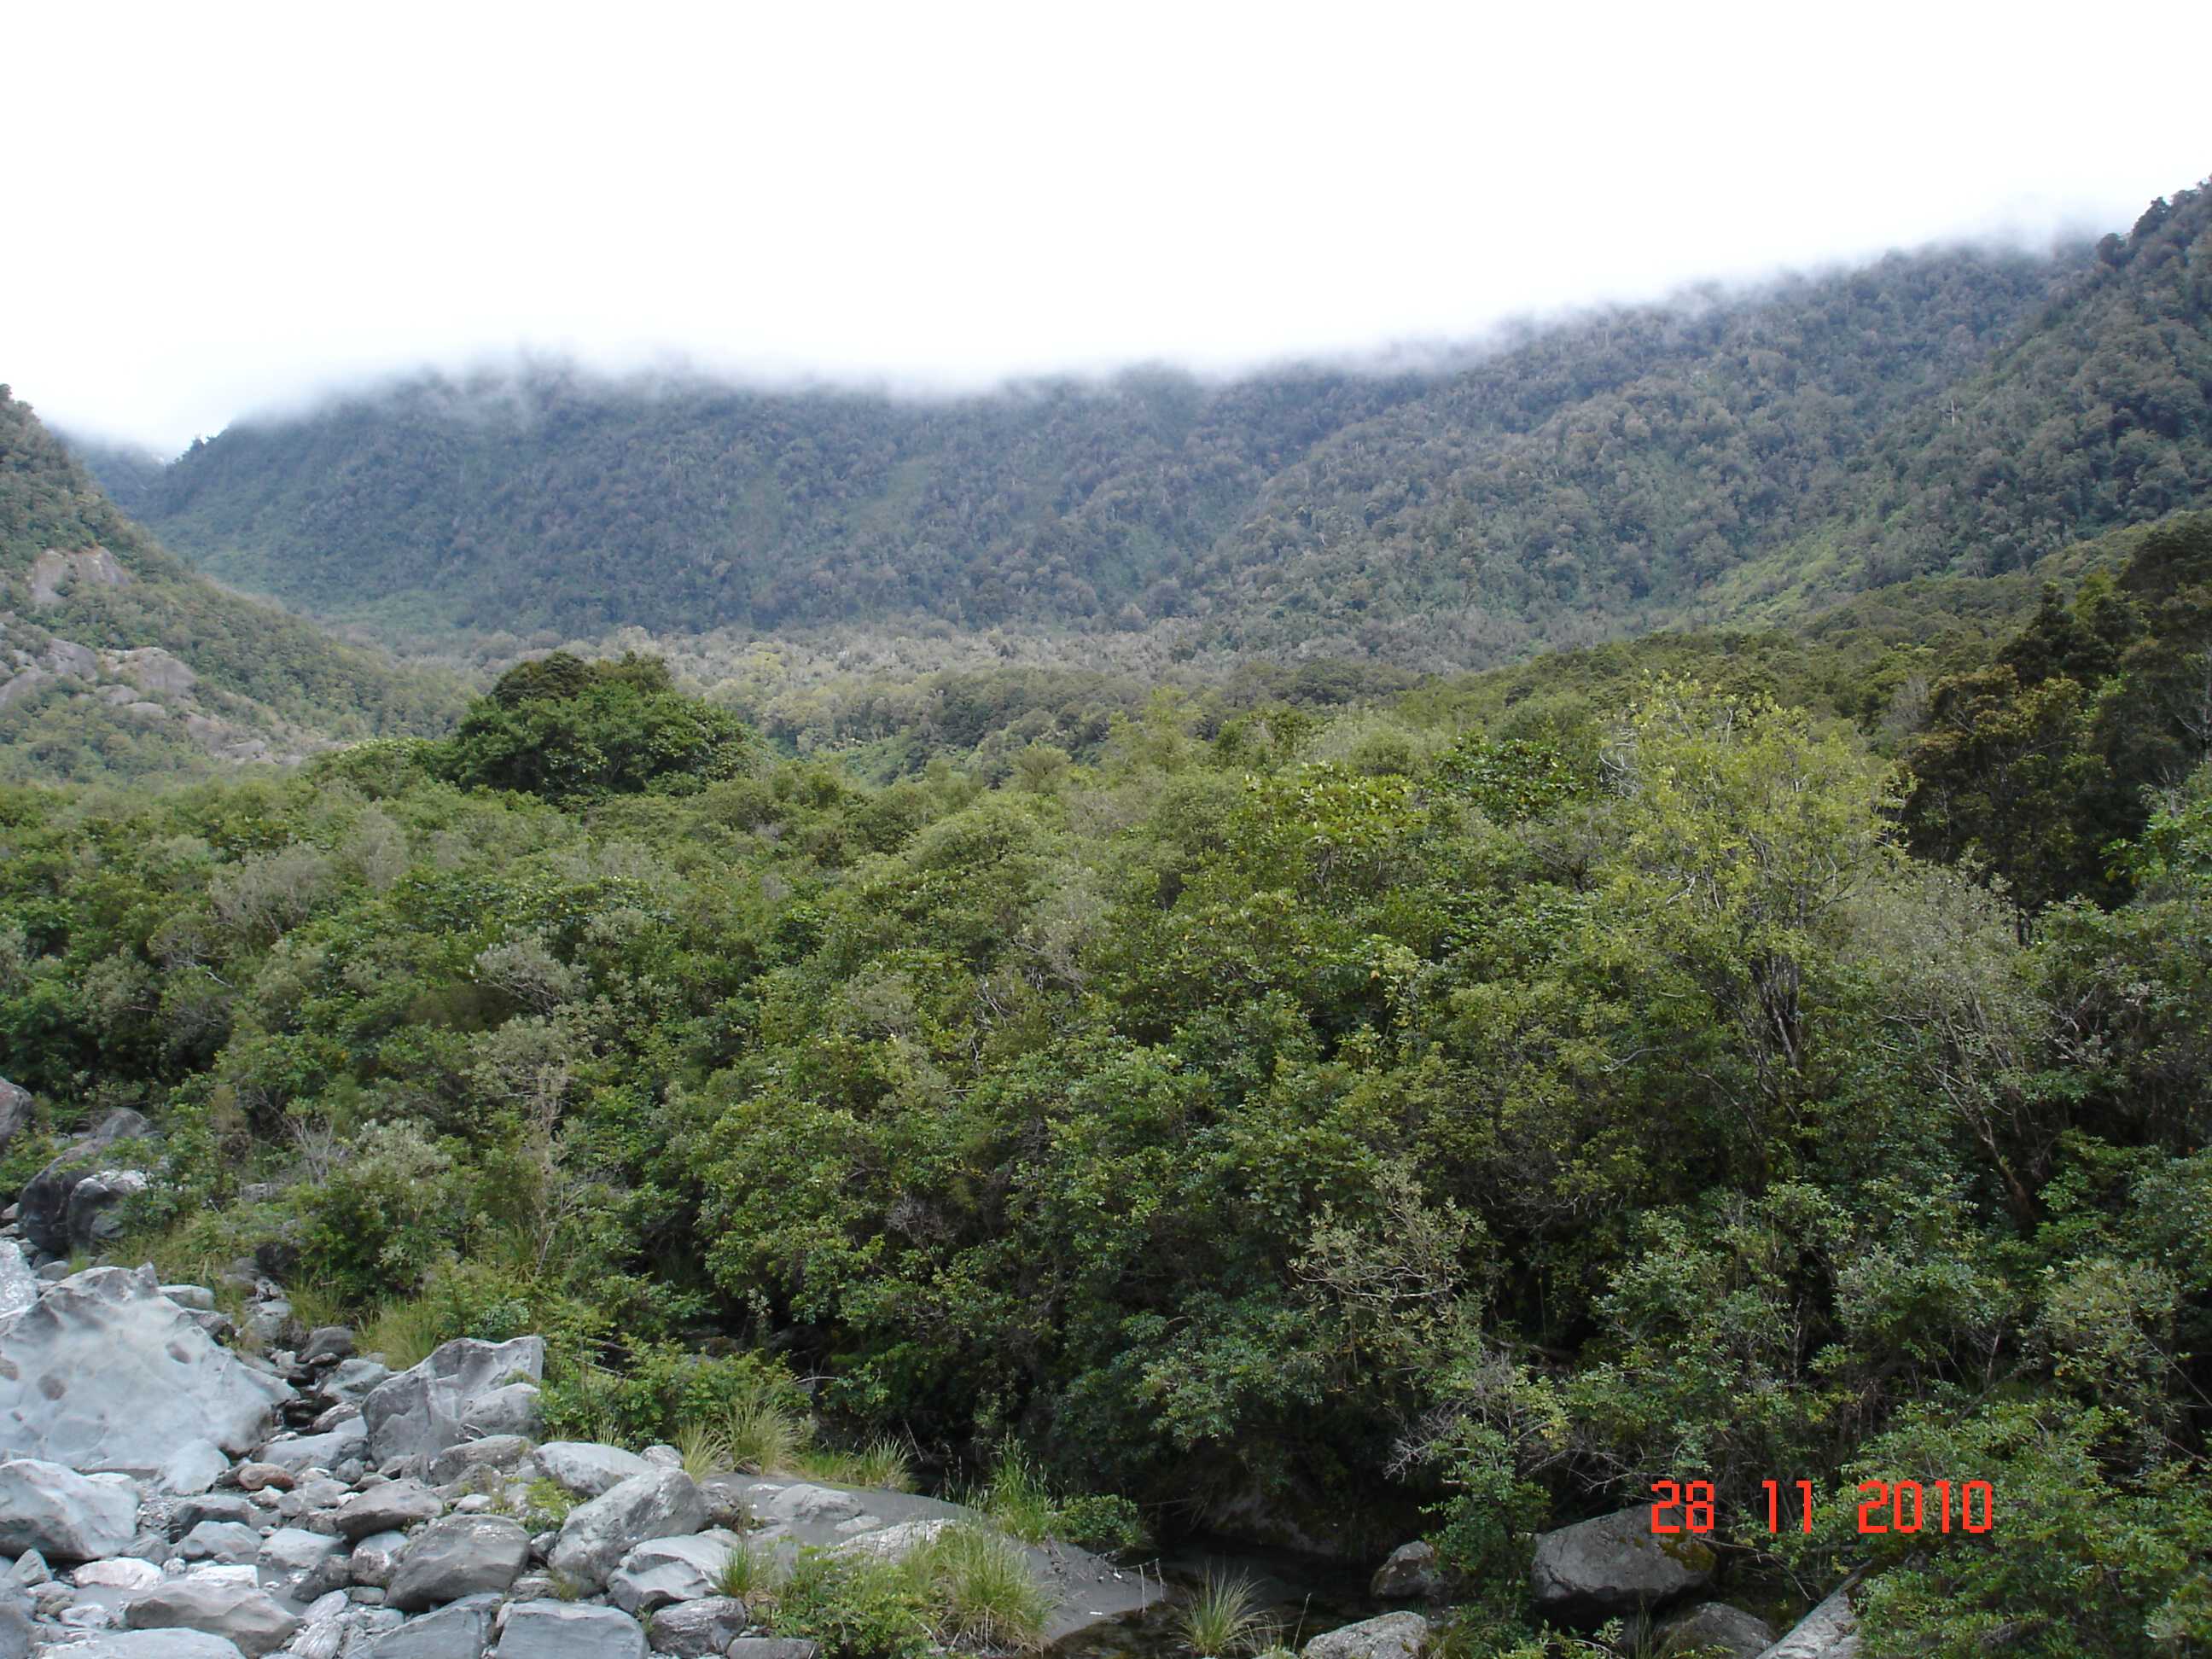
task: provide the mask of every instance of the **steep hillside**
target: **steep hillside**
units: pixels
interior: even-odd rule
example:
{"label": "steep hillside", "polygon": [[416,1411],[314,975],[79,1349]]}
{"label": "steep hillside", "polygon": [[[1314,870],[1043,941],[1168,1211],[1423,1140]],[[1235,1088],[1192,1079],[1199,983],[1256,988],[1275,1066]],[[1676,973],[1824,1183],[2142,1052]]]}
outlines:
{"label": "steep hillside", "polygon": [[368,652],[334,642],[311,624],[224,592],[184,566],[121,513],[24,404],[0,386],[0,778],[25,781],[203,772],[222,763],[295,757],[343,738],[435,729],[449,722],[461,704],[458,686],[443,676],[392,667]]}
{"label": "steep hillside", "polygon": [[454,631],[538,633],[543,644],[634,623],[662,635],[934,619],[952,625],[1162,630],[1192,651],[1326,651],[1451,667],[1628,632],[1680,615],[1712,579],[1826,522],[1846,503],[1854,469],[1886,427],[1976,374],[2090,263],[2086,248],[2054,259],[1959,250],[1889,258],[1869,268],[1523,330],[1425,373],[1382,375],[1301,368],[1214,386],[1160,372],[939,403],[839,392],[605,385],[558,369],[459,383],[428,378],[296,418],[242,423],[182,457],[148,493],[149,522],[207,570],[320,615],[375,623],[416,645]]}

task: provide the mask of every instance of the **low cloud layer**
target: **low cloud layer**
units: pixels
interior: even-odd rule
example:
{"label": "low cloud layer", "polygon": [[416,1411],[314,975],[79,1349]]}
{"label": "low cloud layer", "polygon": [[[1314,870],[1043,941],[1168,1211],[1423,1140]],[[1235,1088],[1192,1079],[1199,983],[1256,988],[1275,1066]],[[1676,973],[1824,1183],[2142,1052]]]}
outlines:
{"label": "low cloud layer", "polygon": [[702,24],[694,11],[383,7],[372,19],[289,9],[131,17],[52,9],[16,26],[23,59],[48,66],[16,91],[15,118],[41,156],[16,172],[0,375],[62,425],[173,450],[243,414],[359,380],[528,349],[617,371],[677,362],[714,373],[969,388],[1012,375],[1166,360],[1203,370],[1475,334],[1497,319],[1950,240],[2124,229],[2151,197],[2193,183],[2212,163],[2191,100],[2144,96],[2115,114],[2112,92],[2191,57],[2209,31],[2192,7],[2139,9],[2127,29],[2048,39],[1993,8],[1870,7],[1787,20],[1768,7],[1589,10],[1503,23],[1483,9],[927,7],[773,16],[755,7]]}

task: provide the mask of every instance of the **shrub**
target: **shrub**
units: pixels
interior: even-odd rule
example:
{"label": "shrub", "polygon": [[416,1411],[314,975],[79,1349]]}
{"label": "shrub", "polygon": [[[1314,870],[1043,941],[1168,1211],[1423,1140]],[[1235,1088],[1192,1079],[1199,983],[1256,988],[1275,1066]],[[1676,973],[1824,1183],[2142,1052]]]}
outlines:
{"label": "shrub", "polygon": [[690,1424],[720,1429],[733,1462],[752,1468],[738,1429],[743,1411],[769,1407],[792,1422],[803,1422],[806,1397],[781,1360],[747,1351],[718,1358],[690,1353],[672,1344],[652,1344],[633,1348],[629,1366],[623,1371],[581,1364],[563,1367],[546,1388],[544,1406],[548,1435],[587,1437],[634,1447],[674,1439]]}
{"label": "shrub", "polygon": [[913,1577],[903,1565],[866,1556],[842,1556],[804,1549],[778,1589],[769,1626],[778,1636],[813,1640],[829,1659],[925,1659],[933,1648],[932,1631]]}

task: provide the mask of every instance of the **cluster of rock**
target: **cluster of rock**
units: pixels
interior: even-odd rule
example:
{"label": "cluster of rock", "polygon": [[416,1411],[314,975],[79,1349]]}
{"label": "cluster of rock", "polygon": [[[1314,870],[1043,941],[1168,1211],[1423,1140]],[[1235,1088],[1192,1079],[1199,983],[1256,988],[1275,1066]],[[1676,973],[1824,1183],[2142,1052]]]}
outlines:
{"label": "cluster of rock", "polygon": [[[0,611],[0,710],[45,693],[95,697],[131,722],[180,734],[220,760],[289,761],[302,757],[293,747],[271,743],[269,732],[283,732],[283,724],[271,712],[246,698],[222,692],[203,693],[193,669],[162,647],[100,648],[62,637],[11,611]],[[126,586],[131,577],[105,549],[69,555],[50,550],[40,555],[30,571],[33,609],[56,605],[77,588]],[[242,714],[252,725],[225,716]]]}
{"label": "cluster of rock", "polygon": [[[1536,1614],[1558,1626],[1588,1629],[1615,1618],[1645,1624],[1646,1650],[1660,1658],[1692,1651],[1724,1654],[1730,1659],[1856,1659],[1860,1645],[1846,1591],[1839,1589],[1780,1638],[1765,1621],[1725,1601],[1695,1599],[1711,1588],[1717,1564],[1714,1553],[1692,1535],[1654,1535],[1648,1508],[1604,1515],[1540,1535],[1531,1565],[1531,1600]],[[1453,1587],[1431,1545],[1419,1541],[1399,1547],[1376,1571],[1370,1589],[1378,1599],[1438,1604],[1449,1600]],[[1419,1615],[1401,1612],[1320,1638],[1339,1644],[1320,1656],[1309,1644],[1306,1659],[1398,1659],[1401,1644],[1410,1659],[1429,1632]],[[1390,1626],[1382,1646],[1346,1647],[1355,1633]]]}
{"label": "cluster of rock", "polygon": [[[745,1602],[717,1591],[722,1565],[741,1542],[790,1554],[801,1544],[891,1555],[967,1513],[927,1498],[728,1474],[694,1481],[672,1449],[538,1441],[543,1340],[453,1342],[396,1375],[336,1326],[301,1334],[275,1286],[238,1263],[252,1291],[247,1318],[269,1340],[292,1341],[264,1358],[223,1345],[228,1322],[205,1286],[159,1284],[152,1269],[31,1267],[20,1217],[0,1235],[0,1659],[51,1650],[83,1659],[645,1659],[648,1652],[687,1659],[810,1659],[812,1644],[775,1638]],[[1056,1552],[1064,1631],[1143,1605],[1142,1584],[1081,1552]]]}

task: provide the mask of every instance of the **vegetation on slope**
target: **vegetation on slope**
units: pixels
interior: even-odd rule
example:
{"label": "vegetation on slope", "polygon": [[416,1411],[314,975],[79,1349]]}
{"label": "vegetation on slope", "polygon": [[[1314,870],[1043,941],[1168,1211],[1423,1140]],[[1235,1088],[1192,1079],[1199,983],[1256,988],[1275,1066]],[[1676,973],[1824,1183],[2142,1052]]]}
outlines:
{"label": "vegetation on slope", "polygon": [[451,722],[463,702],[456,682],[443,674],[395,669],[368,651],[337,644],[315,626],[227,592],[190,571],[122,514],[24,404],[0,386],[0,777],[41,779],[187,775],[211,770],[221,754],[295,754],[340,738],[435,730]]}
{"label": "vegetation on slope", "polygon": [[[1022,1446],[1068,1484],[1223,1511],[1253,1502],[1355,1534],[1408,1499],[1430,1504],[1449,1559],[1472,1578],[1468,1651],[1516,1638],[1531,1528],[1644,1499],[1652,1478],[1712,1480],[1741,1571],[1785,1561],[1812,1583],[1875,1554],[1870,1653],[2154,1654],[2212,1640],[2212,1468],[2206,1463],[2211,1021],[2212,781],[2203,744],[2159,763],[2180,785],[2136,801],[2091,902],[2057,885],[2031,914],[1948,843],[1909,854],[1897,811],[1920,790],[1848,723],[1682,678],[1557,682],[1478,720],[1462,709],[1249,708],[1204,735],[1169,702],[1120,721],[1085,764],[1045,750],[995,788],[944,763],[878,788],[825,763],[696,741],[714,723],[637,665],[553,662],[521,671],[475,708],[471,733],[527,708],[605,757],[592,787],[511,790],[506,751],[472,738],[370,743],[301,769],[123,802],[41,788],[0,791],[0,1045],[55,1121],[130,1103],[160,1119],[171,1179],[140,1219],[176,1252],[282,1244],[319,1307],[359,1311],[412,1296],[434,1335],[551,1334],[558,1401],[605,1369],[665,1380],[672,1346],[718,1336],[824,1376],[820,1407],[854,1443],[889,1432],[977,1464]],[[2136,696],[2141,651],[2212,569],[2199,528],[2068,610],[2092,635],[2111,593],[2163,593],[2104,657],[2042,613],[1998,654],[2060,661],[2100,699]],[[1869,1540],[1851,1528],[1862,1478],[1990,1480],[1995,1530]],[[1814,1480],[1820,1524],[1770,1538],[1759,1482]]]}

